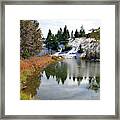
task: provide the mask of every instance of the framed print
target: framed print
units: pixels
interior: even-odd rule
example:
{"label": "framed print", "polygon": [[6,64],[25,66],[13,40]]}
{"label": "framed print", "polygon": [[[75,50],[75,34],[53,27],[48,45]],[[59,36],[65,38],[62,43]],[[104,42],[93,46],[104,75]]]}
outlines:
{"label": "framed print", "polygon": [[11,1],[5,1],[1,3],[2,10],[1,17],[2,22],[1,27],[1,44],[2,51],[1,58],[1,98],[1,118],[6,119],[48,119],[99,119],[119,119],[119,95],[118,91],[119,87],[119,35],[119,2],[115,1],[74,1],[70,0],[70,1]]}

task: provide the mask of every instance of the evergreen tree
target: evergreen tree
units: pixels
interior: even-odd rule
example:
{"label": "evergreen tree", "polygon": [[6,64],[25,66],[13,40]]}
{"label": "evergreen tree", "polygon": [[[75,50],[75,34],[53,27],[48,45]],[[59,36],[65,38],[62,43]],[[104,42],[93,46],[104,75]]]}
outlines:
{"label": "evergreen tree", "polygon": [[67,28],[67,39],[70,38],[69,30]]}
{"label": "evergreen tree", "polygon": [[96,29],[95,29],[88,30],[92,32],[90,33],[89,34],[90,39],[91,38],[95,38],[95,40],[100,40],[100,27]]}
{"label": "evergreen tree", "polygon": [[46,46],[46,49],[47,47],[49,51],[51,49],[52,39],[53,38],[52,35],[53,37],[51,30],[49,29],[47,37],[45,42]]}
{"label": "evergreen tree", "polygon": [[80,44],[79,48],[78,53],[83,53],[83,50],[81,44]]}
{"label": "evergreen tree", "polygon": [[73,35],[73,29],[71,32],[71,38],[75,37]]}
{"label": "evergreen tree", "polygon": [[39,25],[38,21],[34,20],[20,20],[20,56],[23,58],[28,58],[37,54],[41,51],[42,47],[42,33],[40,27],[39,29]]}
{"label": "evergreen tree", "polygon": [[58,51],[58,40],[56,35],[54,36],[53,34],[52,38],[51,49],[57,51]]}
{"label": "evergreen tree", "polygon": [[57,40],[59,43],[60,45],[63,39],[62,33],[62,29],[60,27],[60,31],[59,29],[56,35],[57,39]]}
{"label": "evergreen tree", "polygon": [[80,37],[85,37],[85,31],[83,27],[83,26],[82,24],[80,31]]}
{"label": "evergreen tree", "polygon": [[62,28],[60,28],[61,34],[62,32]]}
{"label": "evergreen tree", "polygon": [[65,45],[68,43],[68,38],[70,37],[69,32],[69,30],[68,30],[66,25],[65,25],[62,37],[63,39],[62,43]]}
{"label": "evergreen tree", "polygon": [[46,43],[45,41],[46,46],[48,49],[48,50],[52,49],[50,50],[56,50],[57,52],[58,48],[58,42],[57,35],[54,36],[54,33],[53,35],[51,31],[50,28],[47,36],[46,41]]}
{"label": "evergreen tree", "polygon": [[74,35],[75,38],[78,38],[79,36],[79,32],[78,34],[77,28]]}

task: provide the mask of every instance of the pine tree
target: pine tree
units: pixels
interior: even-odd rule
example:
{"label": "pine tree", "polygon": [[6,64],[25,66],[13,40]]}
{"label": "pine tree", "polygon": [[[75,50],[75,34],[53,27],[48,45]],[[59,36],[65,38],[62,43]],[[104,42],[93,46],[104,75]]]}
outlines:
{"label": "pine tree", "polygon": [[75,37],[73,35],[73,29],[71,32],[71,38]]}
{"label": "pine tree", "polygon": [[85,31],[83,27],[83,26],[82,24],[80,31],[80,37],[85,37]]}
{"label": "pine tree", "polygon": [[52,39],[53,38],[52,35],[53,37],[51,30],[49,29],[47,37],[45,42],[46,46],[46,49],[47,47],[49,51],[51,49]]}
{"label": "pine tree", "polygon": [[95,40],[100,40],[100,27],[96,29],[91,29],[91,31],[90,29],[91,33],[89,33],[90,38],[95,38]]}
{"label": "pine tree", "polygon": [[67,28],[67,39],[71,38],[70,37],[69,30]]}
{"label": "pine tree", "polygon": [[58,40],[56,35],[54,36],[53,34],[52,38],[52,42],[51,47],[52,45],[52,50],[58,51]]}
{"label": "pine tree", "polygon": [[57,52],[58,48],[58,41],[57,36],[59,35],[55,35],[54,37],[54,33],[53,35],[51,31],[50,28],[45,42],[46,46],[48,49],[48,50],[52,49],[50,50],[56,50]]}
{"label": "pine tree", "polygon": [[68,43],[68,38],[70,37],[69,32],[69,30],[68,30],[66,25],[65,25],[62,37],[63,39],[62,43],[65,45]]}
{"label": "pine tree", "polygon": [[62,30],[60,27],[60,31],[59,29],[56,35],[57,39],[57,40],[59,43],[60,45],[63,39],[62,33],[63,35]]}
{"label": "pine tree", "polygon": [[77,28],[74,35],[76,39],[77,38],[79,37],[79,32],[78,34]]}
{"label": "pine tree", "polygon": [[40,27],[39,29],[39,25],[38,21],[34,20],[20,20],[20,56],[23,58],[28,58],[37,54],[41,51],[42,47],[42,33]]}

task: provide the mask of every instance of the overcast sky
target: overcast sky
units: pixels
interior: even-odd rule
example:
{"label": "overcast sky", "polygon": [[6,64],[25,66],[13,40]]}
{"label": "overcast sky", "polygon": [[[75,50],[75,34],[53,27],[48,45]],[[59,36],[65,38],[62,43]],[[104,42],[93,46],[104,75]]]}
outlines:
{"label": "overcast sky", "polygon": [[50,28],[53,34],[54,34],[58,33],[57,32],[60,28],[61,27],[63,31],[64,26],[67,25],[67,27],[70,33],[71,33],[72,29],[75,33],[76,28],[79,32],[80,31],[80,27],[83,25],[84,28],[86,33],[88,33],[90,29],[95,28],[101,27],[100,26],[100,21],[98,20],[54,20],[50,19],[52,20],[38,20],[39,22],[39,27],[41,28],[43,36],[43,37],[47,38],[46,37],[48,33],[48,31]]}

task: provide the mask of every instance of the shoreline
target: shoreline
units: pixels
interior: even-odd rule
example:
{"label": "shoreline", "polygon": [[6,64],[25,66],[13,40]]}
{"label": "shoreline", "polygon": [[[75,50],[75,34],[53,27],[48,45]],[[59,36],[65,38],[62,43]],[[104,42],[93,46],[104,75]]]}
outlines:
{"label": "shoreline", "polygon": [[[29,100],[27,99],[31,100],[36,93],[32,93],[32,96],[30,92],[30,90],[35,88],[36,85],[37,87],[40,86],[41,82],[40,77],[41,79],[41,73],[43,70],[45,68],[51,64],[52,64],[59,61],[63,60],[65,58],[58,56],[54,56],[46,55],[44,56],[40,56],[42,57],[35,56],[28,59],[21,59],[20,62],[20,99],[23,100]],[[86,62],[88,61],[84,59],[78,58],[81,60],[85,60]],[[96,61],[90,61],[88,60],[90,62],[98,62]],[[35,89],[34,91],[36,91]]]}
{"label": "shoreline", "polygon": [[39,79],[39,85],[40,83],[40,81],[41,71],[49,65],[58,61],[60,61],[64,59],[60,57],[54,57],[56,56],[52,57],[54,56],[45,55],[45,56],[38,57],[34,56],[36,57],[32,57],[28,59],[24,59],[20,60],[20,98],[21,100],[32,99],[32,97],[29,93],[27,89],[29,89],[29,85],[36,80],[37,82]]}

